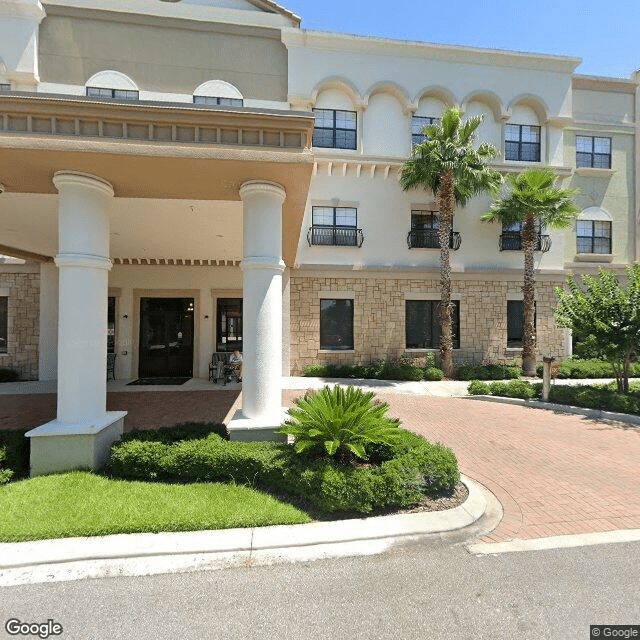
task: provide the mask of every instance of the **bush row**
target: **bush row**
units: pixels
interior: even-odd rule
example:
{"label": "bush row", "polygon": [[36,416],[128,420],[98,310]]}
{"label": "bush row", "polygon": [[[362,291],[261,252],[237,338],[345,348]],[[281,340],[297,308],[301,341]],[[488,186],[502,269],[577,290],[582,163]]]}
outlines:
{"label": "bush row", "polygon": [[129,479],[173,481],[233,481],[301,497],[325,512],[355,511],[365,513],[377,509],[406,506],[417,503],[427,494],[454,487],[460,479],[456,458],[452,451],[440,445],[435,445],[414,434],[403,431],[403,438],[386,454],[387,459],[377,466],[346,466],[329,459],[318,459],[296,454],[290,445],[266,442],[227,442],[218,435],[210,434],[205,438],[171,443],[150,440],[133,440],[117,443],[112,447],[108,471],[114,476]]}
{"label": "bush row", "polygon": [[[556,376],[557,378],[566,379],[571,378],[575,379],[590,378],[614,378],[614,373],[612,365],[608,362],[596,359],[590,359],[568,358],[559,364],[559,370]],[[631,364],[630,373],[631,376],[640,376],[640,363],[635,362]],[[538,377],[542,377],[543,373],[543,364],[537,365],[537,373]]]}
{"label": "bush row", "polygon": [[349,365],[315,364],[304,367],[303,374],[308,377],[347,378],[394,380],[441,380],[443,376],[442,370],[436,367],[421,367],[408,363],[393,364],[389,362],[380,362],[369,365]]}
{"label": "bush row", "polygon": [[617,392],[615,383],[607,384],[580,386],[556,385],[551,387],[549,398],[551,402],[589,408],[640,415],[640,385],[632,383],[629,395]]}
{"label": "bush row", "polygon": [[529,399],[540,397],[542,390],[542,383],[531,383],[527,381],[519,380],[511,380],[508,382],[503,382],[495,381],[490,383],[486,383],[479,380],[473,380],[468,387],[468,393],[471,395],[492,395],[496,396]]}

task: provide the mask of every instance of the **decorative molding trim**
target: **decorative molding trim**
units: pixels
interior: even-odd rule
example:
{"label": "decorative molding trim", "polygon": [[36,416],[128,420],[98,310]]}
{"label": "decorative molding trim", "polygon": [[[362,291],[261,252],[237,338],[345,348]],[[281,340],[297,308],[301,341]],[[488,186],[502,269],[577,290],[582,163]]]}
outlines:
{"label": "decorative molding trim", "polygon": [[253,180],[243,183],[239,190],[241,199],[243,200],[249,195],[256,193],[265,193],[277,196],[283,203],[286,198],[286,190],[279,184],[271,181]]}
{"label": "decorative molding trim", "polygon": [[580,176],[605,178],[610,178],[617,172],[612,169],[597,168],[587,167],[577,167],[574,173]]}
{"label": "decorative molding trim", "polygon": [[239,267],[241,260],[235,260],[201,259],[172,258],[131,258],[120,257],[111,259],[114,265],[123,265],[146,266],[152,265],[157,266],[187,266],[218,267]]}
{"label": "decorative molding trim", "polygon": [[114,191],[112,185],[108,182],[99,177],[84,172],[68,171],[57,171],[52,180],[56,188],[60,191],[60,187],[64,186],[81,187],[86,187],[100,191],[110,197],[114,197]]}
{"label": "decorative molding trim", "polygon": [[71,253],[64,253],[62,254],[58,254],[54,259],[55,264],[60,268],[65,267],[77,267],[110,271],[113,265],[109,258],[87,254]]}

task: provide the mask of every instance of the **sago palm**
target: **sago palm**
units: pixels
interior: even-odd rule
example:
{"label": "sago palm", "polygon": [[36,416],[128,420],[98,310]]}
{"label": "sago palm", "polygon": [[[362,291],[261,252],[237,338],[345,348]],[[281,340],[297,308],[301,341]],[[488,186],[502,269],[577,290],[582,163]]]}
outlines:
{"label": "sago palm", "polygon": [[485,142],[474,148],[475,134],[484,117],[478,115],[462,123],[459,109],[452,108],[444,112],[440,122],[425,126],[423,131],[427,137],[425,141],[415,147],[411,158],[404,163],[401,174],[401,185],[404,190],[415,188],[430,189],[436,197],[439,214],[440,272],[441,295],[440,310],[440,324],[441,328],[440,347],[441,364],[446,376],[453,377],[452,314],[450,254],[450,237],[456,205],[463,207],[473,196],[497,189],[502,181],[501,173],[487,165],[488,160],[496,156],[498,150]]}
{"label": "sago palm", "polygon": [[536,376],[535,284],[534,255],[537,243],[537,227],[547,227],[553,229],[562,229],[570,227],[579,210],[573,199],[579,191],[574,189],[563,189],[555,186],[557,177],[554,171],[547,167],[533,167],[519,174],[508,175],[506,193],[494,201],[489,212],[482,216],[481,220],[493,222],[498,221],[505,227],[522,222],[521,240],[524,257],[524,272],[523,295],[524,320],[522,364],[525,375]]}

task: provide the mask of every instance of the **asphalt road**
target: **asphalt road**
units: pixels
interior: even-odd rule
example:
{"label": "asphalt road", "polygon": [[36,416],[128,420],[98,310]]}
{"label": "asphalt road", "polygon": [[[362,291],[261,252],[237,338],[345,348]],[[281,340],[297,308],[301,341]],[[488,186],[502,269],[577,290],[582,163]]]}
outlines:
{"label": "asphalt road", "polygon": [[125,577],[0,588],[1,637],[11,637],[3,627],[10,617],[26,622],[43,622],[50,618],[63,625],[63,640],[253,639],[330,640],[336,639],[523,640],[588,640],[590,624],[640,624],[640,543],[625,543],[556,550],[510,553],[491,556],[473,556],[463,547],[426,542],[397,547],[380,556],[137,578]]}

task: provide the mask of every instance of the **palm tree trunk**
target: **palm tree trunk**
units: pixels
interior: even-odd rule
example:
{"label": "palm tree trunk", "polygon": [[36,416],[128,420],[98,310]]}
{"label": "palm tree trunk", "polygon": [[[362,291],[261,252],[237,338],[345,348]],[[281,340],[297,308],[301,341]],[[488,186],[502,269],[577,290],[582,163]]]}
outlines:
{"label": "palm tree trunk", "polygon": [[440,326],[441,330],[440,347],[441,366],[446,377],[453,378],[454,372],[453,358],[452,329],[451,279],[450,256],[450,237],[455,206],[454,179],[453,171],[451,170],[441,175],[438,193],[438,201],[440,222],[439,226],[441,299],[440,306]]}
{"label": "palm tree trunk", "polygon": [[535,290],[534,255],[537,239],[536,235],[535,218],[533,214],[527,214],[525,218],[521,236],[524,256],[524,277],[523,296],[524,318],[524,327],[522,357],[522,364],[524,375],[532,377],[536,375],[536,340],[535,317]]}

